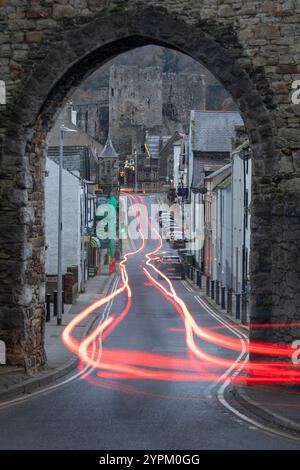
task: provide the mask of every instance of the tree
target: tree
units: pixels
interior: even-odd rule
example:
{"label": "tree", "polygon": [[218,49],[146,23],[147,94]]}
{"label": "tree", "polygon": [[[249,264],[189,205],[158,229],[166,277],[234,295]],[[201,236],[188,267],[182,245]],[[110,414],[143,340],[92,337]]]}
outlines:
{"label": "tree", "polygon": [[178,73],[179,69],[179,60],[177,54],[173,51],[169,49],[165,48],[162,50],[162,54],[163,72],[168,73]]}

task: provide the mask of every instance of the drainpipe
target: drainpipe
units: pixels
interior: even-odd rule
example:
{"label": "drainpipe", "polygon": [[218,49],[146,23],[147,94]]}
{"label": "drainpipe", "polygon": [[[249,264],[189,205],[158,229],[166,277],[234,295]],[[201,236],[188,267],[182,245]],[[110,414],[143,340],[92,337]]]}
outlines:
{"label": "drainpipe", "polygon": [[231,175],[231,267],[230,286],[231,290],[233,287],[233,274],[234,268],[233,264],[234,260],[234,201],[234,161],[235,155],[233,152],[231,159],[232,166]]}
{"label": "drainpipe", "polygon": [[242,284],[242,290],[244,294],[246,290],[246,274],[245,270],[246,266],[246,245],[245,247],[246,241],[246,219],[247,215],[246,204],[246,161],[247,160],[243,159],[243,197],[244,201],[243,202],[244,210],[243,231],[243,249],[242,258],[243,268],[243,272],[242,277],[243,275]]}

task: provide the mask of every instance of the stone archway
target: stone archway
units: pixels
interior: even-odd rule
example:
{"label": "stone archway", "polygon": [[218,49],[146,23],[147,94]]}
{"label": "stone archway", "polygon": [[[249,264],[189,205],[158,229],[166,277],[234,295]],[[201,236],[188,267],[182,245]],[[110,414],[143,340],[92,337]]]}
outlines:
{"label": "stone archway", "polygon": [[[292,185],[295,172],[291,164],[291,148],[285,150],[286,160],[282,160],[284,136],[279,115],[280,107],[274,100],[274,91],[262,65],[255,66],[249,58],[249,51],[239,38],[239,29],[227,15],[216,20],[211,17],[202,19],[198,13],[189,17],[181,10],[158,7],[154,1],[152,6],[127,2],[134,5],[116,6],[114,10],[96,9],[94,18],[77,16],[63,27],[51,30],[50,39],[33,51],[29,62],[24,64],[24,78],[18,85],[5,110],[4,143],[1,159],[2,190],[1,195],[1,216],[5,223],[1,235],[1,258],[3,283],[0,288],[0,337],[7,343],[7,359],[9,363],[23,365],[30,369],[35,369],[45,362],[43,343],[44,308],[43,304],[44,288],[43,181],[43,167],[45,159],[46,137],[58,110],[77,85],[96,69],[118,54],[139,46],[155,44],[176,49],[203,63],[221,82],[231,94],[243,117],[253,151],[252,266],[251,282],[253,289],[251,297],[251,318],[253,323],[279,322],[287,320],[283,314],[287,300],[292,309],[290,318],[296,318],[298,305],[293,298],[300,275],[300,262],[297,251],[297,243],[285,243],[289,233],[300,234],[298,195]],[[274,331],[261,328],[251,334],[265,340],[274,340]],[[278,292],[279,285],[287,286],[287,297],[281,298]],[[286,333],[278,329],[276,339],[284,341]],[[279,227],[285,222],[285,232]],[[285,180],[290,189],[286,191]]]}

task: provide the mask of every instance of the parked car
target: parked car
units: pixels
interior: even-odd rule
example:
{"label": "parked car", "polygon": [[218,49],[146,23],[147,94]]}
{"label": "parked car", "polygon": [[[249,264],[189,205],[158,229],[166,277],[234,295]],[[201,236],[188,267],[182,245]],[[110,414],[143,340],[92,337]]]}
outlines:
{"label": "parked car", "polygon": [[169,212],[165,211],[160,211],[158,221],[159,219],[159,225],[162,226],[165,222],[170,221],[174,219],[173,215]]}
{"label": "parked car", "polygon": [[[185,273],[184,264],[182,258],[178,255],[176,255],[171,252],[164,252],[159,254],[155,259],[155,266],[164,274],[169,277],[180,277],[181,279],[185,279]],[[158,279],[162,278],[158,274]]]}
{"label": "parked car", "polygon": [[171,227],[175,225],[177,225],[176,221],[173,220],[175,219],[170,218],[172,219],[167,219],[163,220],[163,224],[162,222],[163,227]]}
{"label": "parked car", "polygon": [[168,225],[164,227],[163,231],[166,239],[169,240],[170,240],[171,235],[175,232],[179,232],[180,230],[180,228],[176,225]]}
{"label": "parked car", "polygon": [[158,213],[158,221],[160,226],[162,226],[163,219],[165,219],[167,217],[171,217],[171,216],[170,212],[166,211],[164,211],[160,210]]}
{"label": "parked car", "polygon": [[170,242],[170,245],[174,248],[184,248],[185,246],[185,240],[182,231],[174,231],[170,233],[170,239],[169,237]]}

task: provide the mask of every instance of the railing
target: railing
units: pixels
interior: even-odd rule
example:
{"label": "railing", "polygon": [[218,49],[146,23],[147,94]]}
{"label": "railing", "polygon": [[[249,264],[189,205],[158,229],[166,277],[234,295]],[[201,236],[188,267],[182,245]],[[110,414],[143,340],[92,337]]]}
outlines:
{"label": "railing", "polygon": [[[196,285],[203,290],[206,295],[211,301],[215,303],[216,307],[220,309],[236,319],[238,321],[245,325],[249,323],[248,316],[249,305],[247,293],[245,292],[234,292],[232,288],[228,288],[224,286],[218,281],[202,274],[202,272],[198,268],[187,263],[185,271],[188,278]],[[205,281],[202,281],[204,277]]]}

